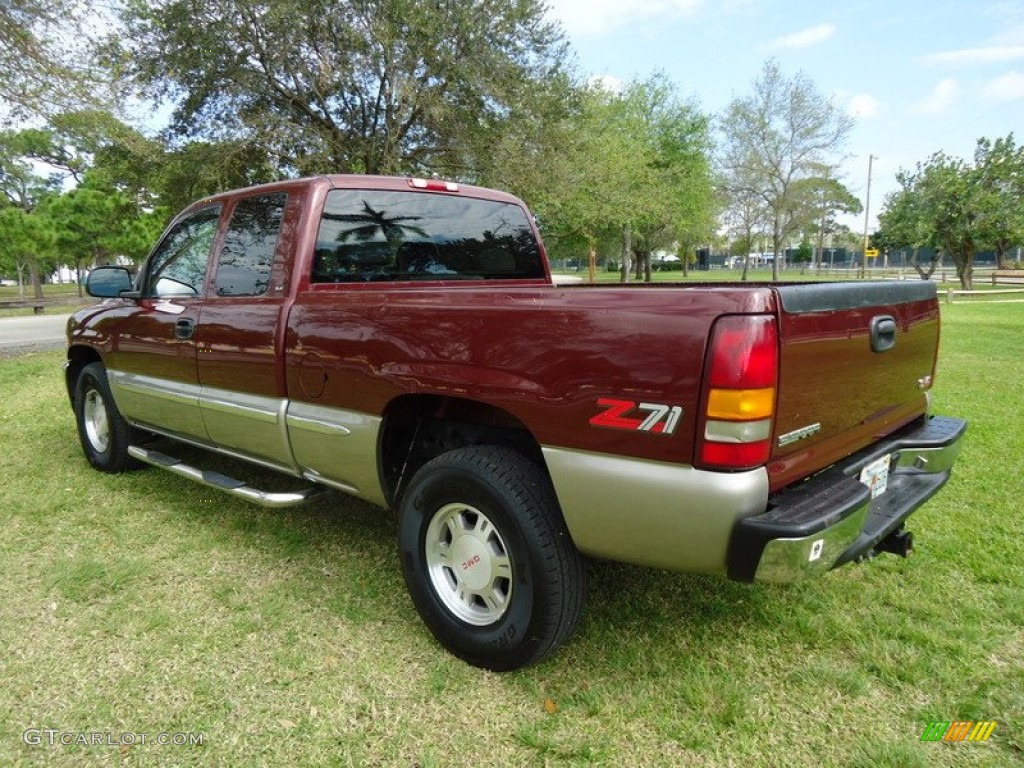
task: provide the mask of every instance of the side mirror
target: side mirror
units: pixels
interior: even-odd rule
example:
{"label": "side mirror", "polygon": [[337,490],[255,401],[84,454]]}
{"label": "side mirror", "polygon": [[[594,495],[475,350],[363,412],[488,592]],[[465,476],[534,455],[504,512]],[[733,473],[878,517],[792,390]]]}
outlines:
{"label": "side mirror", "polygon": [[118,266],[101,266],[93,269],[88,275],[85,286],[86,292],[91,296],[99,298],[112,298],[119,297],[124,291],[131,291],[133,287],[131,275],[127,268]]}

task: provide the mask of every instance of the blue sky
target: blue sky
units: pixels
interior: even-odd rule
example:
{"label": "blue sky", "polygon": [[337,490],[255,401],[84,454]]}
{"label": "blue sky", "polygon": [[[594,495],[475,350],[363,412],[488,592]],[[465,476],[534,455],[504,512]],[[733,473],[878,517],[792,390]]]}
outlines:
{"label": "blue sky", "polygon": [[[912,167],[937,150],[969,158],[979,137],[995,138],[1014,132],[1018,143],[1024,142],[1024,0],[966,2],[961,0],[862,0],[840,4],[771,0],[548,0],[552,18],[559,20],[569,36],[580,68],[587,74],[626,82],[662,70],[707,113],[718,113],[734,97],[748,94],[765,61],[773,57],[788,76],[803,71],[821,92],[856,118],[843,161],[844,182],[863,202],[867,185],[868,155],[875,155],[871,188],[871,228],[886,193],[894,189],[897,170]],[[864,227],[862,218],[845,222],[858,232]]]}

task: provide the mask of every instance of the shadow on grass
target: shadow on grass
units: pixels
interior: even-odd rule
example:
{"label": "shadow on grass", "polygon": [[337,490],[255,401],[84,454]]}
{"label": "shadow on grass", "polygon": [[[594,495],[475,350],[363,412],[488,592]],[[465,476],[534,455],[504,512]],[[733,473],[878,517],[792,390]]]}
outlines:
{"label": "shadow on grass", "polygon": [[[253,563],[287,563],[292,576],[286,596],[308,606],[322,602],[331,612],[358,623],[399,622],[416,632],[427,634],[407,597],[396,546],[397,521],[393,512],[333,491],[305,504],[278,510],[266,509],[153,468],[120,477],[96,480],[126,487],[152,501],[154,508],[171,509],[167,524],[192,530],[188,546],[200,541],[211,547],[225,546],[252,552]],[[546,674],[592,670],[630,676],[661,673],[690,659],[708,659],[714,650],[728,652],[729,644],[749,631],[762,632],[766,626],[787,621],[786,588],[730,582],[723,577],[681,574],[592,559],[588,561],[589,593],[580,630],[564,649],[539,667]],[[282,491],[300,487],[303,481],[270,472],[240,461],[159,440],[151,446],[206,469],[215,470],[268,490]]]}

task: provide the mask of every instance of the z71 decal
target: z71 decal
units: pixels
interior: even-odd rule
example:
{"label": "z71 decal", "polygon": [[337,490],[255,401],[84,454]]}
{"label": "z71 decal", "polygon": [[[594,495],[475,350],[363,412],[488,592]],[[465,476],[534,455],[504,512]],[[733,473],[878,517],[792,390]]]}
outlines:
{"label": "z71 decal", "polygon": [[647,432],[653,434],[670,435],[674,432],[683,413],[682,407],[651,403],[638,403],[629,401],[602,398],[597,400],[597,405],[605,409],[588,420],[591,426],[623,430]]}

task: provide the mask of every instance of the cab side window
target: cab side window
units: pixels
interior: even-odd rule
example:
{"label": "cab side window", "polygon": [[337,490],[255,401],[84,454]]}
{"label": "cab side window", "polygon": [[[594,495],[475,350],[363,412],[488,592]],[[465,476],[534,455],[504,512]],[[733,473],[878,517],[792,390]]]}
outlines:
{"label": "cab side window", "polygon": [[232,214],[218,258],[215,280],[215,292],[217,296],[258,296],[264,294],[268,288],[288,194],[282,192],[249,197],[238,201]]}
{"label": "cab side window", "polygon": [[200,296],[203,292],[206,272],[217,230],[220,209],[219,205],[201,209],[177,224],[166,236],[151,259],[143,291],[144,296],[157,298],[188,297]]}

